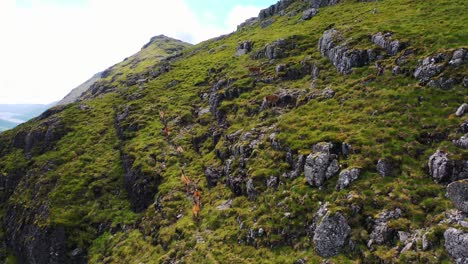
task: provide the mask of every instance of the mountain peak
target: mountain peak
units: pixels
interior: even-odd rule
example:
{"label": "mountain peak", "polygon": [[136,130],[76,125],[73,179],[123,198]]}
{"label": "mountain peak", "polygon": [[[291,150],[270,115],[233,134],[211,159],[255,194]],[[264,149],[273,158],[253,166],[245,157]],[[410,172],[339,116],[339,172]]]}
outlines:
{"label": "mountain peak", "polygon": [[183,42],[183,41],[173,38],[167,36],[162,34],[161,34],[151,38],[149,42],[142,47],[142,49],[146,49],[147,48],[151,45],[153,44],[168,43],[184,43],[188,45],[192,45],[191,44]]}

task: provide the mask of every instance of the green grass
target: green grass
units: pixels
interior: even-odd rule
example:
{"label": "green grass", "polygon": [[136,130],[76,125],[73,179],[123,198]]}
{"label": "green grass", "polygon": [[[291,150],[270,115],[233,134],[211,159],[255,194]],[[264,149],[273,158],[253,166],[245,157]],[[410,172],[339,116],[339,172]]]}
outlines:
{"label": "green grass", "polygon": [[[409,68],[414,67],[419,59],[434,53],[467,46],[468,35],[465,29],[468,18],[462,11],[463,1],[385,0],[367,3],[345,2],[336,6],[322,8],[317,16],[309,21],[299,21],[300,15],[276,17],[275,23],[264,29],[257,25],[234,33],[220,40],[209,40],[192,47],[186,47],[181,57],[171,62],[171,70],[142,85],[127,86],[125,82],[130,75],[142,75],[160,66],[160,58],[172,53],[163,51],[169,47],[153,45],[114,67],[111,74],[101,82],[115,88],[109,93],[84,102],[91,108],[82,112],[74,103],[58,114],[68,132],[50,151],[35,155],[29,162],[20,150],[11,147],[12,139],[18,131],[27,131],[41,121],[30,122],[0,135],[0,171],[4,176],[16,170],[36,172],[34,177],[22,181],[7,203],[31,207],[46,203],[51,207],[49,217],[35,219],[38,226],[60,225],[66,228],[69,248],[87,248],[90,263],[164,263],[174,259],[184,263],[287,263],[303,258],[312,263],[321,261],[313,249],[313,243],[306,230],[321,202],[329,201],[331,211],[340,211],[346,215],[353,230],[352,237],[358,251],[346,251],[331,260],[337,263],[358,263],[365,257],[371,262],[388,261],[402,262],[448,260],[437,224],[452,205],[444,196],[444,187],[433,182],[427,174],[425,165],[429,156],[439,147],[447,148],[453,157],[466,157],[468,153],[452,146],[449,140],[460,136],[457,129],[461,121],[452,114],[461,103],[468,100],[465,89],[458,85],[449,91],[420,86],[411,76],[392,76],[391,71],[395,57],[382,62],[388,68],[383,76],[376,76],[374,65],[360,68],[345,76],[338,74],[329,61],[321,56],[316,45],[324,30],[332,26],[342,32],[349,45],[359,48],[371,48],[370,36],[380,31],[392,31],[395,39],[406,41],[417,53],[410,58]],[[309,154],[313,145],[320,141],[346,142],[352,145],[354,154],[339,163],[344,167],[362,167],[363,175],[348,188],[339,192],[335,192],[336,176],[327,181],[322,190],[308,186],[303,175],[295,179],[285,179],[280,176],[291,168],[285,161],[286,152],[273,149],[267,138],[273,131],[282,146],[288,147],[295,153]],[[256,129],[253,134],[264,134],[247,160],[245,170],[259,194],[256,200],[234,195],[223,183],[209,189],[203,172],[207,166],[223,166],[215,154],[233,147],[224,136],[242,129],[244,133]],[[305,59],[315,63],[322,70],[315,89],[320,91],[330,86],[337,94],[331,100],[315,99],[297,108],[272,108],[260,111],[263,97],[284,90],[301,89],[311,91],[309,77],[270,84],[256,82],[255,78],[276,77],[275,66],[280,63],[298,64]],[[400,256],[392,246],[379,246],[375,252],[365,247],[371,231],[365,224],[367,217],[375,217],[383,209],[402,208],[403,217],[388,223],[396,229],[406,231],[426,228],[433,231],[434,248],[427,252],[413,251]],[[161,175],[162,181],[154,198],[157,202],[141,213],[132,213],[123,182],[123,171],[120,150],[135,158],[134,166],[147,175]],[[219,79],[232,79],[232,84],[218,92],[236,88],[244,92],[237,98],[223,101],[219,108],[225,111],[229,126],[215,146],[211,135],[214,130],[219,130],[211,113],[197,117],[195,110],[210,107],[204,96]],[[288,57],[271,62],[265,59],[253,60],[250,55],[235,57],[237,43],[249,39],[254,42],[254,52],[280,38],[294,40],[296,48],[288,52]],[[193,203],[180,180],[181,168],[203,191],[203,206],[198,221],[194,220],[191,212]],[[391,157],[402,162],[402,173],[393,177],[383,178],[374,171],[377,159]],[[450,131],[447,141],[424,144],[418,141],[423,132],[435,132]],[[124,139],[119,139],[114,127],[115,116],[123,112],[127,106],[130,114],[121,124],[124,129]],[[246,243],[249,230],[263,228],[267,234],[252,243]],[[279,176],[282,183],[275,189],[267,189],[264,182],[271,176]],[[247,67],[262,66],[261,76],[250,76]],[[216,207],[228,199],[233,200],[231,209],[219,211]],[[351,213],[350,206],[360,206],[362,210],[357,216]],[[104,224],[107,228],[103,234],[96,234],[98,224]],[[165,121],[172,132],[168,137],[162,133]],[[39,184],[39,191],[28,188],[28,184]],[[203,139],[196,150],[193,139]],[[52,169],[43,173],[39,169],[51,165]],[[244,146],[250,142],[235,142],[236,147]],[[182,154],[175,150],[179,146],[185,150]],[[164,123],[159,114],[162,110],[165,114]],[[282,235],[282,230],[287,230],[288,236]],[[459,72],[466,71],[466,64]]]}

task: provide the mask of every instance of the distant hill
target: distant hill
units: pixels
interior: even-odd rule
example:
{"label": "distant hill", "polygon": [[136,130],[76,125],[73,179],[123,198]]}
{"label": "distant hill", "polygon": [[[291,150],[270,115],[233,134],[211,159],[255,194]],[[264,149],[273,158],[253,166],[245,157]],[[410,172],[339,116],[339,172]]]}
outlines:
{"label": "distant hill", "polygon": [[9,129],[13,128],[20,124],[25,122],[39,115],[46,110],[54,105],[55,103],[50,104],[45,104],[47,105],[41,104],[0,104],[0,132]]}

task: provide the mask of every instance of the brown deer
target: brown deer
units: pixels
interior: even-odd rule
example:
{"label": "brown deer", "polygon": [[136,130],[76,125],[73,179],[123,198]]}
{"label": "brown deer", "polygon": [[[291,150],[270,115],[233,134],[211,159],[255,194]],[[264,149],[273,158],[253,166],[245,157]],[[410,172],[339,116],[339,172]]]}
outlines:
{"label": "brown deer", "polygon": [[163,130],[163,134],[166,136],[170,136],[171,135],[171,131],[169,127],[167,126],[165,126]]}
{"label": "brown deer", "polygon": [[180,146],[179,145],[176,149],[176,151],[179,155],[180,154],[184,153],[184,149]]}
{"label": "brown deer", "polygon": [[266,104],[268,106],[276,106],[276,105],[279,100],[279,96],[275,94],[271,95],[268,95],[264,97],[263,101],[264,105]]}
{"label": "brown deer", "polygon": [[193,208],[192,209],[193,216],[197,219],[198,219],[200,210],[200,206],[198,204],[194,204]]}
{"label": "brown deer", "polygon": [[193,195],[193,197],[194,203],[200,206],[201,204],[201,192],[197,189],[195,189],[195,191]]}
{"label": "brown deer", "polygon": [[248,68],[250,75],[259,75],[261,72],[261,68],[259,67],[248,67]]}
{"label": "brown deer", "polygon": [[160,111],[159,114],[161,120],[164,120],[165,116],[165,112],[164,111]]}
{"label": "brown deer", "polygon": [[181,181],[184,185],[187,193],[189,193],[190,189],[190,184],[191,186],[192,182],[189,177],[188,177],[183,173],[185,172],[182,172],[181,179]]}

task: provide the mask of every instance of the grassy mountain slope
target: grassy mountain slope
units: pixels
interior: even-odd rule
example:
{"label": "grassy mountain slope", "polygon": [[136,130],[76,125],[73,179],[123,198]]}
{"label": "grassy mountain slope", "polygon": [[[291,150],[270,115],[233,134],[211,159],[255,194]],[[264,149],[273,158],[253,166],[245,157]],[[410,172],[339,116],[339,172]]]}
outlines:
{"label": "grassy mountain slope", "polygon": [[[0,170],[3,188],[1,195],[5,246],[5,255],[15,255],[21,261],[43,263],[81,262],[98,263],[292,263],[316,263],[325,259],[317,252],[316,231],[321,222],[318,210],[328,201],[328,215],[343,215],[351,229],[347,242],[330,261],[334,263],[450,262],[451,258],[445,249],[443,233],[450,226],[461,227],[443,220],[454,206],[445,196],[446,185],[435,183],[427,171],[428,158],[438,149],[443,149],[455,160],[468,160],[468,152],[451,143],[462,135],[459,128],[464,119],[453,115],[459,105],[468,100],[466,90],[459,82],[448,90],[421,84],[412,76],[419,60],[440,52],[451,53],[456,49],[467,48],[468,35],[465,29],[468,18],[463,11],[464,1],[383,0],[375,2],[342,1],[337,5],[321,7],[317,15],[306,21],[300,19],[308,3],[296,0],[284,10],[284,15],[277,15],[258,21],[235,32],[191,47],[167,38],[157,37],[139,53],[112,67],[83,95],[80,102],[52,109],[32,121],[0,134]],[[386,55],[361,67],[353,67],[351,74],[341,74],[319,50],[318,44],[325,31],[332,28],[341,34],[339,38],[355,51],[373,49],[380,54],[385,54],[370,39],[377,32],[392,32],[392,38],[407,44],[397,55]],[[359,168],[362,175],[347,188],[336,191],[338,176],[333,175],[319,188],[308,183],[303,171],[297,177],[283,176],[294,169],[297,158],[313,153],[313,146],[321,142],[332,142],[335,146],[351,146],[348,152],[336,151],[341,170]],[[389,238],[369,246],[378,219],[384,211],[400,211],[399,215],[386,220]],[[423,247],[422,240],[416,240],[408,250],[401,251],[407,244],[398,239],[397,231],[424,234],[429,247]],[[264,57],[265,46],[283,38],[288,43],[274,60]],[[392,160],[397,171],[392,177],[382,177],[377,172],[376,165],[379,159]],[[466,76],[468,67],[464,65],[443,71],[449,77]],[[241,56],[235,56],[239,43],[253,42],[252,50]],[[309,73],[303,74],[304,65],[313,65],[321,71],[315,79]],[[159,45],[178,48],[161,56],[153,48]],[[407,58],[400,65],[402,74],[391,73],[400,57]],[[201,210],[193,213],[198,200],[196,189],[201,196]]]}

